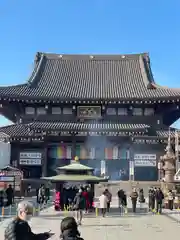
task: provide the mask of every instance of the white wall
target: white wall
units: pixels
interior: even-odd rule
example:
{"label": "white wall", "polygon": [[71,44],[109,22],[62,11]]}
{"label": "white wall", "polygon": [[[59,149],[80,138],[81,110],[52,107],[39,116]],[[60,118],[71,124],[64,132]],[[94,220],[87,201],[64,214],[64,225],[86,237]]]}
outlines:
{"label": "white wall", "polygon": [[11,144],[9,143],[5,143],[0,141],[0,169],[4,168],[5,166],[10,165],[11,151]]}

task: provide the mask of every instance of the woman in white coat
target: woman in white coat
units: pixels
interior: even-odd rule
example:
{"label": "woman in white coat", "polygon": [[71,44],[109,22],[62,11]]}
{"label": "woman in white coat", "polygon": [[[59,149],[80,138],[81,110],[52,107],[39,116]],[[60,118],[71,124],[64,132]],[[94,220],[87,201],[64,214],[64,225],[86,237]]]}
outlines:
{"label": "woman in white coat", "polygon": [[105,217],[106,212],[107,208],[108,199],[105,192],[103,192],[99,199],[101,212],[103,217]]}

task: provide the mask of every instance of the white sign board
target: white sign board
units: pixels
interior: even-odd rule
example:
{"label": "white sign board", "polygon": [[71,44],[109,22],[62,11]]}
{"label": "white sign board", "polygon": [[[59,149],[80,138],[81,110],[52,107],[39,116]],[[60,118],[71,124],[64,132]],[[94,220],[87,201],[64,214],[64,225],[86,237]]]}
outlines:
{"label": "white sign board", "polygon": [[35,166],[42,165],[42,153],[40,152],[20,152],[19,164],[22,165],[28,165]]}
{"label": "white sign board", "polygon": [[156,154],[134,154],[134,160],[156,160]]}
{"label": "white sign board", "polygon": [[129,161],[129,175],[134,175],[134,161]]}
{"label": "white sign board", "polygon": [[20,159],[41,159],[42,157],[42,153],[38,152],[21,152],[20,155]]}
{"label": "white sign board", "polygon": [[138,160],[134,160],[135,164],[135,167],[156,167],[156,160],[144,160],[140,159]]}
{"label": "white sign board", "polygon": [[14,180],[15,180],[13,176],[9,177],[11,176],[0,176],[0,181],[5,182],[14,182]]}
{"label": "white sign board", "polygon": [[41,159],[20,159],[19,164],[22,165],[35,165],[33,166],[37,165],[35,166],[41,165]]}

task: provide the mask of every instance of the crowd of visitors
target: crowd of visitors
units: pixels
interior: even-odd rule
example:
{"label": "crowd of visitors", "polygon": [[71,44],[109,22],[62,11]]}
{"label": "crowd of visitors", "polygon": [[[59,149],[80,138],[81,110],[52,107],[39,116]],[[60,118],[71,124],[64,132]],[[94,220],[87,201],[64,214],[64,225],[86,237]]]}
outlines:
{"label": "crowd of visitors", "polygon": [[[56,191],[55,195],[54,208],[56,210],[69,210],[75,212],[74,217],[67,217],[62,220],[60,228],[60,239],[65,240],[83,240],[80,236],[78,229],[78,225],[81,225],[83,216],[83,213],[88,213],[93,210],[93,194],[91,188],[88,186],[78,187],[80,188],[75,187],[63,188],[63,192]],[[24,239],[29,240],[44,240],[50,238],[55,233],[49,232],[35,234],[32,232],[28,222],[33,215],[33,204],[27,201],[23,201],[18,204],[18,212],[17,216],[8,226],[5,231],[5,240],[20,240]],[[160,188],[155,188],[151,187],[148,192],[149,204],[149,211],[155,211],[161,214],[164,195]],[[100,208],[102,217],[105,217],[106,213],[110,211],[112,196],[111,192],[106,188],[102,193],[102,194],[99,198],[99,204],[98,208]],[[132,210],[134,214],[136,211],[136,207],[138,200],[141,208],[141,204],[145,203],[144,190],[140,188],[138,192],[136,188],[134,188],[129,196],[130,196],[132,204]],[[42,184],[37,191],[37,200],[39,204],[46,204],[49,198],[49,190]],[[118,198],[119,202],[119,206],[120,212],[125,209],[127,209],[127,195],[123,189],[120,189],[117,193]],[[169,209],[173,210],[174,198],[174,193],[170,190],[167,195]],[[7,191],[7,193],[10,192],[12,197],[11,185]],[[11,202],[9,200],[8,204]]]}

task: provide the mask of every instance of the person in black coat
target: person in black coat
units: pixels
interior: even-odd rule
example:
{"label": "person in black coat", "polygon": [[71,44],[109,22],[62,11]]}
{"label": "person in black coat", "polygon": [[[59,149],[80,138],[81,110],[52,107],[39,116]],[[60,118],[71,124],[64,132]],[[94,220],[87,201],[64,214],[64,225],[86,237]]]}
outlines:
{"label": "person in black coat", "polygon": [[61,232],[60,239],[65,240],[83,240],[80,236],[80,234],[78,230],[78,227],[76,221],[73,217],[68,217],[64,218],[61,222],[61,224],[60,228]]}
{"label": "person in black coat", "polygon": [[156,212],[161,214],[162,212],[162,204],[164,197],[164,195],[161,189],[159,189],[161,188],[157,189],[155,193],[156,205]]}

